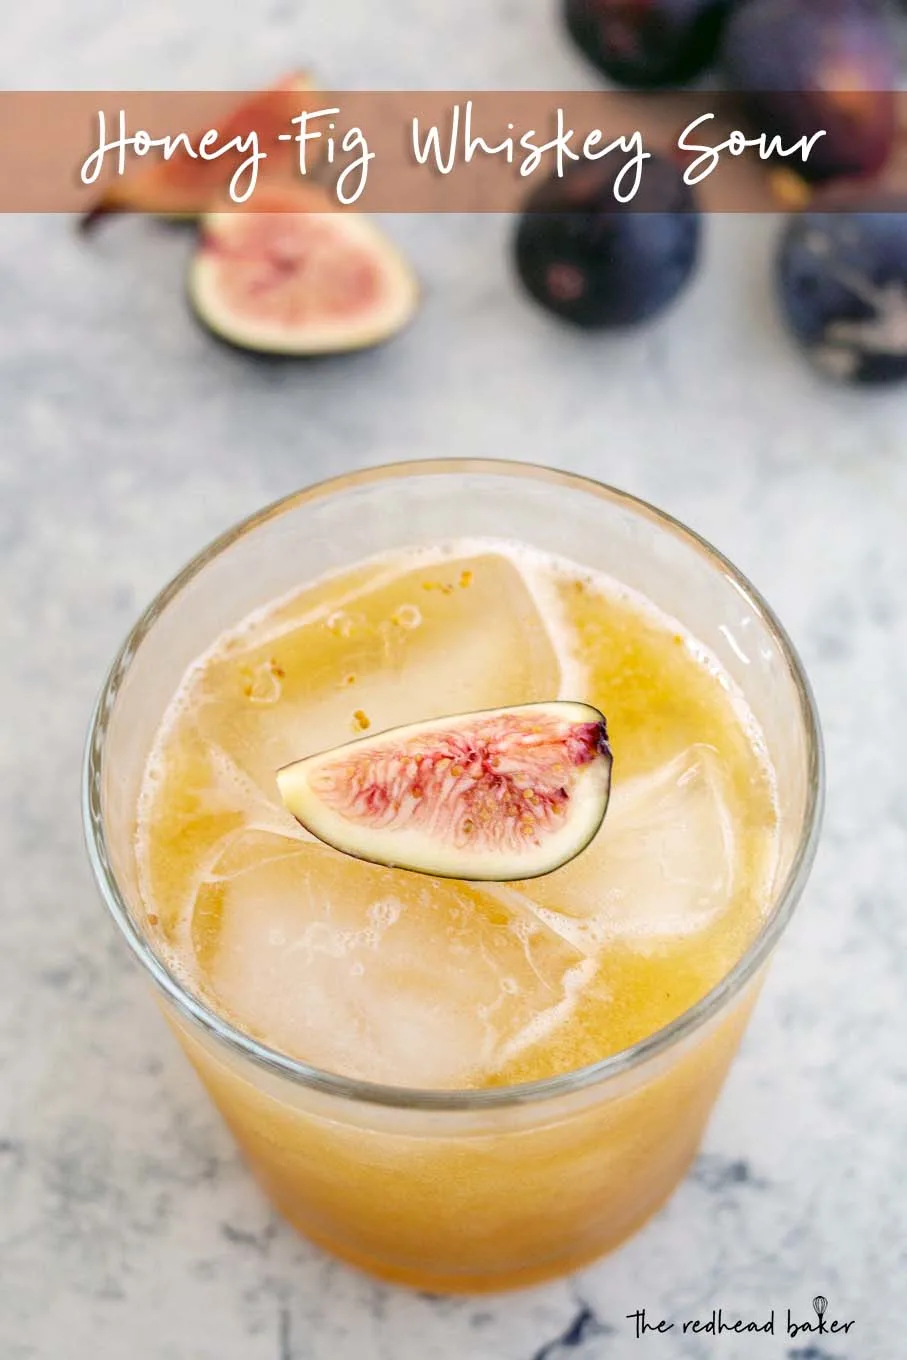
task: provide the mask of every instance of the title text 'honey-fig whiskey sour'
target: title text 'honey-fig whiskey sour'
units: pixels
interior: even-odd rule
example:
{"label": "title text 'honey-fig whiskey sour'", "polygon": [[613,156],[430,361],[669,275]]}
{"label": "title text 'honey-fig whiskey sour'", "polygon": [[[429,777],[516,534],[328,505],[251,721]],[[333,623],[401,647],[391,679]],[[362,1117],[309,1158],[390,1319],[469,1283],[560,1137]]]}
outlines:
{"label": "title text 'honey-fig whiskey sour'", "polygon": [[[514,1285],[564,1271],[615,1245],[659,1207],[692,1159],[760,980],[757,954],[815,825],[817,744],[809,701],[786,643],[700,543],[652,512],[571,479],[554,479],[550,495],[584,500],[574,538],[580,549],[590,514],[616,539],[610,561],[593,551],[568,557],[538,534],[538,518],[500,500],[497,533],[471,533],[464,482],[480,493],[482,476],[455,465],[362,476],[366,497],[398,492],[397,529],[366,545],[344,526],[342,483],[282,508],[209,557],[195,585],[253,536],[285,531],[257,557],[258,593],[246,575],[231,617],[223,602],[179,630],[184,654],[132,760],[131,875],[130,921],[169,992],[168,1016],[265,1189],[293,1225],[356,1265],[423,1288],[476,1289]],[[690,610],[642,589],[638,560],[669,539],[689,560]],[[150,627],[134,662],[191,602],[187,584]],[[491,467],[485,475],[523,493],[543,474]],[[294,578],[294,514],[309,557]],[[715,649],[715,638],[731,638],[736,675]],[[748,667],[764,671],[758,705],[750,700]],[[638,517],[646,533],[620,531],[616,516]],[[322,512],[324,561],[311,553]],[[278,570],[264,565],[278,551],[290,556]]]}

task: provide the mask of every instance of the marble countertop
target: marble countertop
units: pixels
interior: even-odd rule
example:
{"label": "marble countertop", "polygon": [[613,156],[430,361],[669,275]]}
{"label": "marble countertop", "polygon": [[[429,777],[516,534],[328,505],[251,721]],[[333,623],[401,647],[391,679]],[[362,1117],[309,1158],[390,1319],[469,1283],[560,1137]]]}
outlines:
{"label": "marble countertop", "polygon": [[[662,1360],[894,1360],[907,1353],[905,1189],[907,970],[907,708],[907,391],[868,396],[832,389],[814,377],[788,347],[765,284],[778,224],[765,217],[710,222],[706,267],[681,305],[655,327],[621,339],[583,339],[550,324],[516,293],[508,268],[508,223],[494,217],[388,220],[427,284],[419,324],[392,346],[343,361],[308,366],[255,361],[216,345],[191,322],[181,292],[190,234],[153,223],[119,219],[84,241],[65,219],[0,218],[0,629],[0,1356],[6,1360],[629,1360],[646,1354]],[[824,842],[804,903],[784,943],[697,1166],[666,1210],[621,1252],[570,1280],[503,1298],[444,1300],[383,1288],[328,1260],[273,1218],[169,1036],[95,893],[83,852],[78,811],[79,758],[90,706],[107,660],[141,605],[201,543],[260,504],[315,478],[392,458],[465,454],[518,457],[590,473],[656,501],[715,541],[761,586],[790,628],[814,679],[829,747],[829,802]],[[240,11],[204,0],[122,8],[109,0],[48,0],[5,17],[0,72],[6,86],[261,84],[293,62],[312,63],[335,85],[582,86],[586,75],[559,35],[553,1],[439,4],[254,0]],[[650,1320],[704,1317],[719,1306],[732,1316],[778,1318],[776,1336],[649,1335],[639,1341],[627,1316],[644,1307]],[[787,1340],[786,1310],[805,1320],[821,1292],[833,1317],[855,1321],[847,1337]]]}

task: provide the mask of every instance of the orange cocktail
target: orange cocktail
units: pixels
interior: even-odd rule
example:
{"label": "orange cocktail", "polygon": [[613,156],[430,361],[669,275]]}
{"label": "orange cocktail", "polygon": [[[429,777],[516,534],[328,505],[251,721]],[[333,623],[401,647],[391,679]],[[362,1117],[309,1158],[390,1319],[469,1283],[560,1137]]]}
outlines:
{"label": "orange cocktail", "polygon": [[[512,536],[482,532],[461,482],[490,483],[542,477],[523,469],[425,466],[362,476],[359,484],[305,495],[211,556],[147,631],[136,661],[170,623],[183,645],[132,756],[132,815],[117,828],[121,866],[109,874],[126,903],[131,931],[168,995],[168,1016],[263,1186],[292,1223],[332,1251],[376,1273],[425,1287],[459,1289],[502,1287],[561,1272],[617,1244],[665,1199],[691,1159],[747,1016],[785,886],[802,873],[816,816],[816,738],[808,701],[787,644],[754,607],[751,640],[769,685],[757,704],[718,651],[697,621],[696,571],[715,590],[716,566],[696,543],[630,503],[552,474],[550,493],[585,498],[584,515],[638,515],[658,544],[673,533],[689,559],[691,608],[678,610],[638,571],[639,527],[610,559],[541,537],[537,517],[512,507]],[[399,724],[556,699],[584,700],[606,714],[614,760],[611,800],[602,828],[578,857],[542,877],[476,883],[366,863],[307,835],[282,804],[275,773],[290,761]],[[426,514],[400,516],[393,540],[357,557],[353,540],[319,571],[269,568],[252,594],[247,570],[233,606],[194,634],[179,612],[254,534],[287,534],[287,516],[336,507],[364,487],[366,494],[413,494]],[[780,760],[761,707],[787,703],[788,753]],[[745,599],[729,580],[728,607]]]}

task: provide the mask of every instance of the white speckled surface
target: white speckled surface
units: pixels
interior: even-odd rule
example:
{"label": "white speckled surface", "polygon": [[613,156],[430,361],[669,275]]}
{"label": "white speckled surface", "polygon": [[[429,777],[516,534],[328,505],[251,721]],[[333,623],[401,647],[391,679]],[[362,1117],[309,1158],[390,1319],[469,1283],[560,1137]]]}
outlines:
{"label": "white speckled surface", "polygon": [[[253,361],[215,345],[189,320],[180,288],[191,235],[143,221],[115,221],[86,242],[65,219],[0,219],[0,611],[3,645],[0,681],[0,1358],[15,1360],[593,1360],[802,1357],[809,1360],[895,1360],[907,1353],[905,1204],[907,883],[907,602],[907,392],[858,396],[821,385],[788,349],[765,284],[776,224],[744,218],[709,225],[708,269],[664,323],[625,340],[584,340],[551,325],[519,297],[508,274],[508,224],[494,218],[390,221],[427,283],[420,323],[396,344],[366,356],[308,367]],[[501,1299],[445,1301],[384,1289],[321,1257],[271,1216],[170,1039],[96,896],[82,850],[78,813],[79,758],[89,707],[109,656],[140,606],[202,542],[261,503],[319,476],[393,458],[464,453],[522,457],[591,473],[655,500],[714,540],[761,585],[793,633],[814,679],[827,733],[830,785],[826,835],[810,890],[782,949],[697,1168],[662,1215],[623,1251],[573,1280]],[[48,0],[5,13],[0,73],[5,85],[254,84],[295,62],[314,61],[336,85],[581,85],[587,76],[558,33],[554,2],[253,0],[240,10],[207,0],[163,0],[138,8],[101,0]],[[652,1319],[703,1316],[714,1307],[757,1319],[776,1308],[779,1336],[635,1336],[626,1315],[644,1306]],[[811,1349],[783,1337],[786,1308],[805,1319],[817,1292],[854,1328]]]}

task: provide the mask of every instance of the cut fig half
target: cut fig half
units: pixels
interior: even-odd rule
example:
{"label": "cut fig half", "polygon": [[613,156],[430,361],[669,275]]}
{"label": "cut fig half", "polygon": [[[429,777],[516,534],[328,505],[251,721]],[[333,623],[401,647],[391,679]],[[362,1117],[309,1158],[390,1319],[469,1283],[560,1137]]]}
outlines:
{"label": "cut fig half", "polygon": [[315,185],[267,190],[255,196],[255,209],[210,213],[203,221],[199,248],[190,268],[189,293],[198,317],[217,335],[238,347],[265,353],[304,356],[344,352],[369,347],[390,338],[407,324],[418,308],[419,286],[407,262],[368,218],[339,210],[329,194]]}
{"label": "cut fig half", "polygon": [[597,709],[581,702],[553,701],[459,715],[392,729],[298,761],[277,772],[278,787],[287,809],[313,836],[346,854],[365,861],[435,876],[477,881],[513,881],[546,875],[580,855],[600,829],[609,801],[612,760],[605,719]]}
{"label": "cut fig half", "polygon": [[[181,147],[168,159],[158,158],[142,164],[108,184],[81,221],[84,229],[94,225],[99,219],[113,213],[135,212],[173,219],[195,219],[226,195],[230,180],[248,154],[247,148],[206,160],[194,157]],[[267,183],[292,181],[298,173],[298,148],[293,141],[280,141],[280,134],[294,132],[291,120],[304,112],[316,112],[325,100],[306,72],[292,72],[268,90],[241,96],[217,124],[218,145],[225,147],[236,137],[244,143],[254,131],[267,156],[260,168],[256,196]],[[307,169],[314,169],[325,154],[323,138],[308,145]],[[197,149],[201,132],[190,139]]]}

